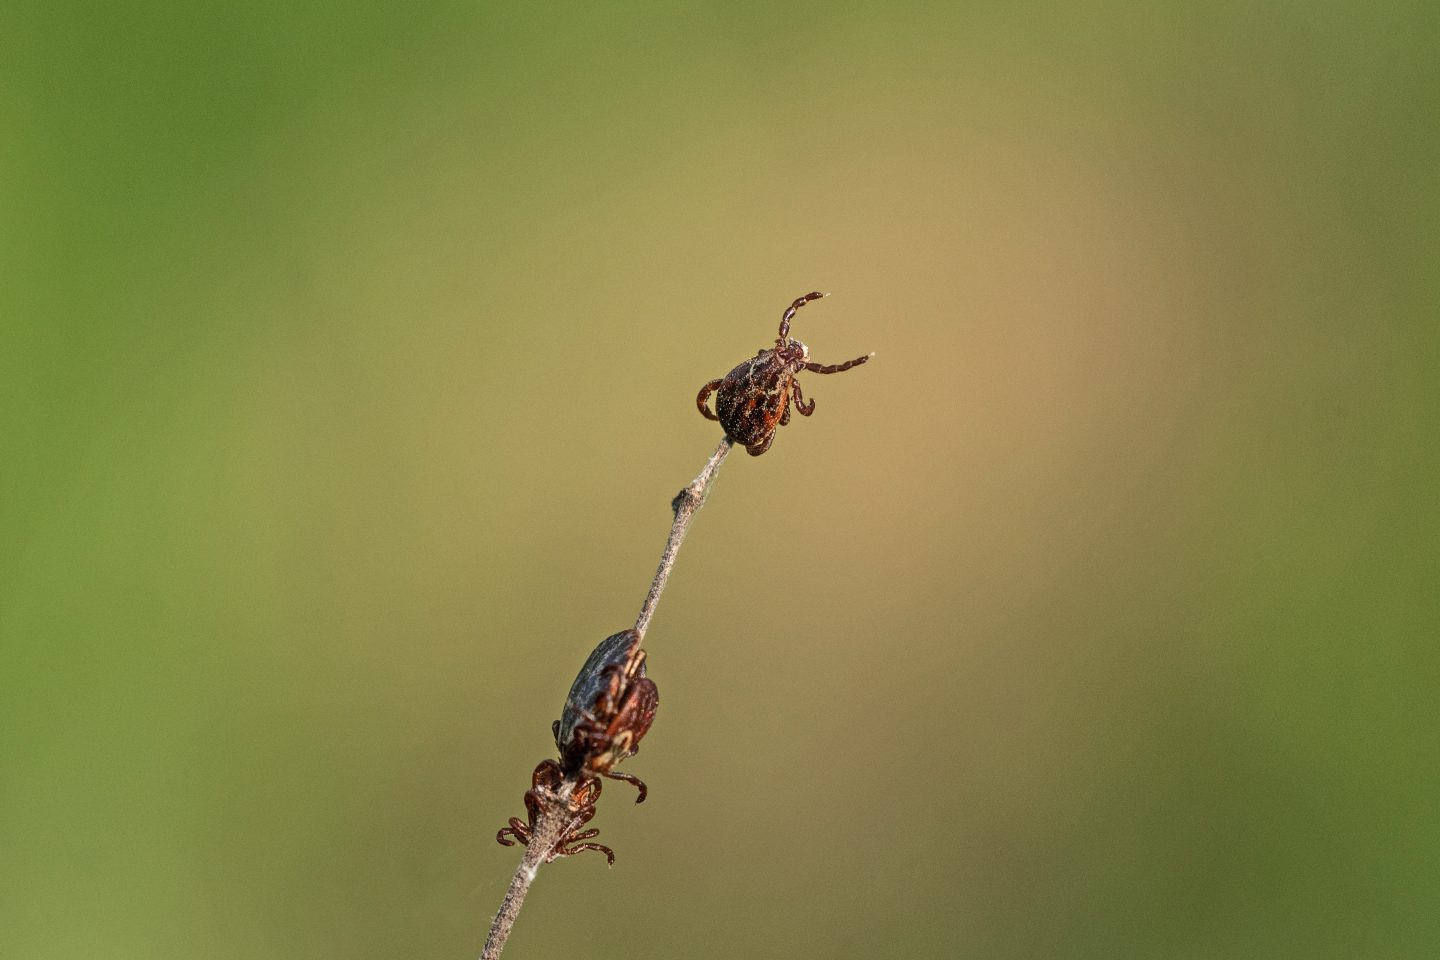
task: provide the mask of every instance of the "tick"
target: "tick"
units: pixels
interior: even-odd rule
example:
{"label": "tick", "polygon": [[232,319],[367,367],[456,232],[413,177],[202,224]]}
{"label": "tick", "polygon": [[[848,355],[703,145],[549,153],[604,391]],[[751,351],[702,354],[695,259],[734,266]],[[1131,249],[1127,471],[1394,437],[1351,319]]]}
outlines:
{"label": "tick", "polygon": [[[590,654],[571,687],[560,718],[551,725],[560,759],[545,759],[534,770],[531,789],[524,796],[528,821],[512,818],[496,835],[501,845],[528,844],[542,815],[563,816],[567,819],[558,839],[545,854],[546,862],[588,850],[604,853],[612,865],[615,855],[609,847],[593,842],[599,829],[582,829],[594,816],[603,777],[629,782],[638,788],[637,804],[646,798],[648,788],[638,777],[613,771],[614,764],[638,752],[639,743],[652,724],[659,703],[655,683],[645,676],[645,651],[639,647],[639,635],[632,629],[606,637]],[[567,779],[576,783],[568,798],[563,798],[560,789]]]}
{"label": "tick", "polygon": [[643,801],[647,792],[644,782],[633,776],[615,772],[612,766],[639,751],[639,743],[651,726],[658,706],[658,691],[654,682],[645,676],[646,654],[634,629],[628,629],[606,638],[593,650],[571,686],[560,719],[553,723],[552,730],[560,757],[559,765],[565,775],[582,777],[595,774],[632,783],[639,791],[637,803]]}
{"label": "tick", "polygon": [[[775,346],[758,351],[756,356],[739,364],[724,377],[705,383],[697,397],[697,407],[707,419],[719,421],[727,436],[745,447],[750,455],[757,456],[769,449],[778,427],[788,425],[792,409],[808,418],[815,410],[815,401],[805,399],[796,375],[803,370],[821,374],[839,373],[865,363],[874,353],[835,365],[823,365],[810,361],[806,344],[789,337],[790,322],[803,305],[826,295],[819,292],[811,292],[795,300],[783,313]],[[716,393],[715,412],[708,409],[707,400],[712,392]]]}

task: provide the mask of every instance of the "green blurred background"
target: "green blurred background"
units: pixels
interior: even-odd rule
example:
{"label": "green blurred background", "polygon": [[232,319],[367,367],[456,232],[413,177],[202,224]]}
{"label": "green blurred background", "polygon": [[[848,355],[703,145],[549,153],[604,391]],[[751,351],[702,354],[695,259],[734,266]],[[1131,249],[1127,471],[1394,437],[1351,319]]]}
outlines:
{"label": "green blurred background", "polygon": [[1404,958],[1440,951],[1437,363],[1440,359],[1440,6],[1309,3],[758,4],[9,4],[0,15],[0,744],[0,956],[19,958],[473,958],[518,857],[492,839],[520,802],[572,676],[594,642],[633,621],[667,529],[668,505],[720,436],[692,407],[696,389],[772,339],[782,306],[814,287],[837,295],[802,312],[794,330],[824,363],[878,351],[866,368],[806,382],[818,413],[785,429],[765,457],[732,456],[687,543],[647,642],[663,708],[632,771],[652,786],[642,808],[612,787],[596,821],[620,859],[570,859],[542,871],[506,956]]}

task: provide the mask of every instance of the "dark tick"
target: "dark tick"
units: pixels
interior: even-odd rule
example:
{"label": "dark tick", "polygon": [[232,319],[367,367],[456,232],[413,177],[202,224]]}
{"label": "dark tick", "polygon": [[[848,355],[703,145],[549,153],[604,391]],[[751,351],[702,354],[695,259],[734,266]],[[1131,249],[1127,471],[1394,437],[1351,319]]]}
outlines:
{"label": "dark tick", "polygon": [[[646,798],[648,788],[638,777],[613,771],[614,764],[638,752],[639,743],[652,724],[659,703],[655,683],[645,676],[645,651],[639,647],[639,635],[632,629],[606,637],[590,654],[571,687],[560,718],[551,725],[560,759],[542,760],[532,775],[532,789],[526,792],[527,823],[513,817],[497,834],[497,842],[509,846],[517,842],[527,845],[542,814],[568,817],[559,839],[545,856],[546,862],[586,850],[600,851],[614,864],[613,850],[592,841],[599,829],[582,829],[594,815],[603,777],[629,782],[638,788],[637,804]],[[567,779],[576,784],[568,799],[562,799],[559,790]]]}
{"label": "dark tick", "polygon": [[[806,344],[789,337],[790,322],[801,306],[826,295],[814,291],[795,300],[783,314],[775,347],[760,350],[756,356],[739,364],[724,377],[707,382],[697,395],[697,407],[706,418],[719,421],[727,436],[746,447],[749,454],[756,457],[770,448],[777,428],[789,424],[792,405],[797,413],[809,417],[815,409],[815,400],[806,401],[795,375],[804,370],[821,374],[839,373],[865,363],[873,353],[836,365],[823,365],[810,361]],[[712,392],[716,392],[715,413],[708,408],[707,400]]]}

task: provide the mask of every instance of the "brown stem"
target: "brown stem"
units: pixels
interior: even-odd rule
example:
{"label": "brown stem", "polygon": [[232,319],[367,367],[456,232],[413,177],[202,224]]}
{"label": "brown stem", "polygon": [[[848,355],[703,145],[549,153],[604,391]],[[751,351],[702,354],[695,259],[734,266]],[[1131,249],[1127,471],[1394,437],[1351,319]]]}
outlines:
{"label": "brown stem", "polygon": [[495,960],[499,958],[538,869],[560,838],[569,820],[564,810],[575,784],[567,779],[555,792],[558,803],[546,804],[530,835],[524,855],[513,876],[499,910],[493,920],[481,954],[481,960]]}
{"label": "brown stem", "polygon": [[674,519],[658,568],[635,625],[636,633],[643,639],[655,610],[691,521],[705,501],[710,486],[720,466],[734,444],[728,436],[722,440],[697,477],[672,500]]}
{"label": "brown stem", "polygon": [[[569,797],[577,784],[568,778],[555,790],[550,802],[545,803],[529,838],[525,853],[512,879],[500,908],[493,920],[480,960],[495,960],[499,958],[539,867],[560,839],[571,820],[568,814]],[[643,639],[690,523],[704,502],[719,467],[732,448],[732,441],[726,436],[707,461],[699,475],[671,501],[674,519],[659,565],[635,626],[639,639]]]}

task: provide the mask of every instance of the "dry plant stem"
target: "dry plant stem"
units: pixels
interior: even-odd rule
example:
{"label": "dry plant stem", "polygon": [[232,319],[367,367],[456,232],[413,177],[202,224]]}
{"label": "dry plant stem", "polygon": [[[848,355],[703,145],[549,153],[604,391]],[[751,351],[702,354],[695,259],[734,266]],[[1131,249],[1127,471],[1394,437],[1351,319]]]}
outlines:
{"label": "dry plant stem", "polygon": [[722,440],[697,477],[673,499],[674,521],[655,576],[636,622],[635,629],[642,641],[645,634],[691,521],[705,501],[709,488],[720,466],[732,448],[733,442],[728,436]]}
{"label": "dry plant stem", "polygon": [[[526,846],[524,855],[511,881],[502,904],[493,921],[480,960],[495,960],[499,958],[538,869],[563,833],[570,819],[557,813],[552,805],[538,820]],[[672,500],[674,519],[658,568],[634,628],[642,641],[651,620],[691,521],[705,501],[710,485],[734,443],[727,437],[722,440],[697,477]],[[562,809],[576,786],[574,781],[566,780],[557,792]]]}
{"label": "dry plant stem", "polygon": [[[567,821],[565,817],[552,814],[541,818],[536,824],[522,859],[511,881],[501,906],[494,918],[481,955],[481,960],[495,960],[499,958],[533,880],[546,855],[560,838]],[[567,801],[574,785],[571,781],[561,786],[559,793]]]}

